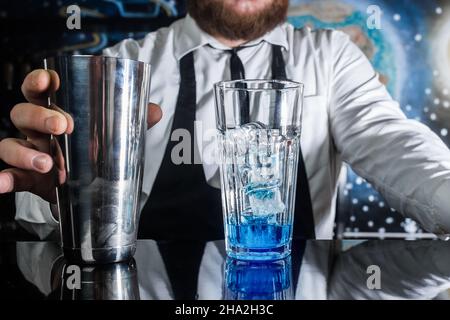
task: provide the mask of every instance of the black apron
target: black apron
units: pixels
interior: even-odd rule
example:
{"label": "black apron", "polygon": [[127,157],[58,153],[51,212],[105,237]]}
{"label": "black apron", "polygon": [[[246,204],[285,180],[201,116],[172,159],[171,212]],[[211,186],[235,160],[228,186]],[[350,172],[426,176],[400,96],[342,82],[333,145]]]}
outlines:
{"label": "black apron", "polygon": [[[194,164],[193,158],[190,164],[174,164],[171,159],[171,150],[181,141],[173,141],[169,138],[162,163],[158,173],[150,195],[141,213],[138,234],[139,238],[162,240],[215,240],[224,238],[223,220],[220,190],[207,185],[202,164]],[[185,129],[190,131],[192,142],[190,142],[192,159],[196,145],[194,138],[194,125],[196,109],[196,85],[194,63],[194,53],[190,52],[180,59],[180,86],[174,116],[170,137],[175,129]],[[308,182],[302,154],[300,149],[297,181],[294,226],[294,239],[315,239],[313,214]],[[280,80],[286,79],[285,65],[280,46],[272,45],[272,78]]]}

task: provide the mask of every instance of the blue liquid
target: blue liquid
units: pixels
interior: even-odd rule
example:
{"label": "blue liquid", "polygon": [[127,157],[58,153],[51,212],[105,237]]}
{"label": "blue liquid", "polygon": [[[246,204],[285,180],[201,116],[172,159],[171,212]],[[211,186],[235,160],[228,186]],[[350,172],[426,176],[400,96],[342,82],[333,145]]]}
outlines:
{"label": "blue liquid", "polygon": [[292,225],[288,224],[279,224],[275,222],[268,222],[273,220],[273,216],[253,218],[248,218],[239,224],[228,224],[228,240],[230,245],[237,254],[230,254],[237,258],[249,260],[255,259],[262,260],[270,260],[282,258],[288,254],[284,247],[289,244]]}

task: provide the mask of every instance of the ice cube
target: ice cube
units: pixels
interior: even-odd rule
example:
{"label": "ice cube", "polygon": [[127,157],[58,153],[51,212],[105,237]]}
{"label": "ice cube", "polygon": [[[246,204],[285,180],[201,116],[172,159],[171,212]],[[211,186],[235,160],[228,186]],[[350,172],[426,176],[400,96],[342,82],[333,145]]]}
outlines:
{"label": "ice cube", "polygon": [[252,183],[246,186],[245,191],[246,195],[248,196],[252,213],[255,216],[265,216],[277,214],[282,212],[285,210],[285,206],[281,198],[280,188],[280,184],[278,180],[273,180],[260,183]]}
{"label": "ice cube", "polygon": [[267,126],[264,124],[258,121],[254,121],[256,122],[252,122],[245,124],[241,125],[240,129],[246,129],[250,130],[259,129],[267,129]]}
{"label": "ice cube", "polygon": [[261,129],[266,132],[264,124],[257,122],[252,122],[242,125],[242,126],[227,132],[227,140],[229,143],[228,148],[234,150],[234,164],[237,165],[237,174],[243,186],[247,185],[250,181],[252,176],[259,167],[258,163],[253,159],[253,155],[257,152],[258,144],[258,136]]}

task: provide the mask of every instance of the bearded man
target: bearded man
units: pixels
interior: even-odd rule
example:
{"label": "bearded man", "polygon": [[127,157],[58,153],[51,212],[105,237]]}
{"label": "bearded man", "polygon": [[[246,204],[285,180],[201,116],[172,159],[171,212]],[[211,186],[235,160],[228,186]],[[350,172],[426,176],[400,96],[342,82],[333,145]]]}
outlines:
{"label": "bearded man", "polygon": [[[350,164],[354,170],[381,192],[391,207],[416,220],[428,231],[444,236],[450,233],[450,152],[443,142],[429,129],[416,121],[408,120],[380,82],[377,74],[361,51],[341,31],[297,29],[285,22],[289,0],[189,0],[188,15],[170,26],[151,33],[140,41],[129,39],[103,51],[105,55],[139,60],[152,64],[151,102],[148,123],[153,126],[147,133],[146,155],[139,230],[139,238],[168,239],[217,239],[223,237],[223,227],[218,166],[214,164],[174,164],[171,160],[171,150],[178,141],[172,134],[177,129],[187,129],[193,138],[196,124],[201,123],[203,133],[215,128],[213,84],[222,80],[239,79],[289,79],[305,84],[299,175],[306,178],[297,187],[294,237],[327,239],[332,238],[338,178],[343,161]],[[54,71],[34,70],[26,78],[21,89],[29,102],[16,105],[11,112],[12,122],[28,137],[27,141],[6,138],[0,144],[0,158],[15,168],[0,173],[0,192],[17,192],[17,220],[29,230],[44,238],[57,228],[58,222],[50,209],[55,197],[55,187],[48,174],[53,168],[53,160],[48,154],[48,134],[65,134],[75,129],[69,116],[45,108],[45,95],[50,90],[57,90],[59,79]],[[214,141],[198,134],[192,144],[205,159],[214,152]]]}

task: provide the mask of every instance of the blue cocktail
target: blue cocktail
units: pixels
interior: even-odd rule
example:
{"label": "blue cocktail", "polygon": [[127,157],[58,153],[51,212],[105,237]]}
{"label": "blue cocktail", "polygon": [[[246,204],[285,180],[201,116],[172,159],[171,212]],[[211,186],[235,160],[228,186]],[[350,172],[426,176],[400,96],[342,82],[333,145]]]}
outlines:
{"label": "blue cocktail", "polygon": [[[235,258],[247,260],[270,260],[281,259],[289,254],[292,235],[293,216],[300,137],[300,109],[298,103],[301,99],[301,84],[285,81],[254,81],[223,82],[216,86],[219,138],[221,183],[227,251],[228,255]],[[248,116],[245,123],[241,123],[246,116],[241,110],[248,110]]]}

